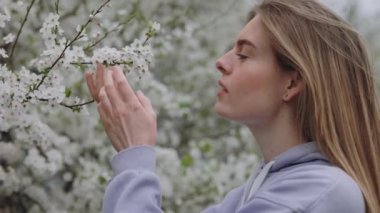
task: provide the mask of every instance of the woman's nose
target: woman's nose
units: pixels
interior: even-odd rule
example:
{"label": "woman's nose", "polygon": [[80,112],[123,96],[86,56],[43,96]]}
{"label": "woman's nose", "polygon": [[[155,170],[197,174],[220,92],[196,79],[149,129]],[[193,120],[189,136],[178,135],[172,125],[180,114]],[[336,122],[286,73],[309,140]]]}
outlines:
{"label": "woman's nose", "polygon": [[228,54],[225,54],[225,55],[218,59],[216,63],[216,67],[221,73],[227,75],[225,74],[230,74],[232,69],[227,57]]}

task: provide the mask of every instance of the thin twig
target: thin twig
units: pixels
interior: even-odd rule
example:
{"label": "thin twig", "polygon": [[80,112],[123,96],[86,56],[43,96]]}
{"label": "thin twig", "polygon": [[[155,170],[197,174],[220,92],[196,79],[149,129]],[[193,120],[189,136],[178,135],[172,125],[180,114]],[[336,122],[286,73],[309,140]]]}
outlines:
{"label": "thin twig", "polygon": [[74,65],[91,65],[95,63],[90,62],[72,62],[69,64]]}
{"label": "thin twig", "polygon": [[56,0],[55,7],[56,7],[55,10],[56,8],[56,13],[59,14],[59,0]]}
{"label": "thin twig", "polygon": [[60,105],[66,107],[66,108],[75,109],[83,106],[88,105],[95,102],[93,101],[95,100],[90,100],[92,101],[88,101],[83,103],[73,105],[69,105],[64,103],[60,103]]}
{"label": "thin twig", "polygon": [[32,0],[32,1],[28,7],[27,6],[27,11],[25,15],[21,25],[17,33],[16,39],[15,40],[12,46],[12,48],[10,54],[9,61],[9,65],[12,66],[13,62],[12,63],[14,52],[15,50],[20,36],[23,28],[28,18],[28,16],[34,3],[35,3],[35,0]]}
{"label": "thin twig", "polygon": [[147,36],[144,42],[143,41],[143,46],[145,46],[148,41],[151,37],[152,36]]}
{"label": "thin twig", "polygon": [[[94,100],[89,100],[91,101],[87,101],[82,103],[72,105],[64,103],[62,102],[58,104],[60,105],[70,109],[76,109],[86,105],[88,105],[94,102]],[[50,100],[47,99],[37,99],[40,101],[46,102]]]}
{"label": "thin twig", "polygon": [[118,26],[111,30],[107,32],[99,39],[94,42],[90,45],[85,48],[84,47],[84,51],[86,51],[92,48],[97,45],[102,41],[111,33],[117,31],[117,27],[121,26],[119,24]]}
{"label": "thin twig", "polygon": [[86,51],[90,49],[98,44],[102,41],[111,33],[117,31],[119,27],[126,24],[135,18],[135,16],[137,15],[133,14],[125,21],[126,22],[120,23],[115,27],[111,30],[106,32],[105,33],[102,37],[93,43],[89,46],[84,49]]}
{"label": "thin twig", "polygon": [[[133,61],[127,61],[123,62],[118,62],[104,63],[100,62],[98,63],[102,63],[104,65],[108,66],[123,65],[132,65],[133,63]],[[74,65],[91,65],[95,63],[91,62],[72,62],[69,64]]]}

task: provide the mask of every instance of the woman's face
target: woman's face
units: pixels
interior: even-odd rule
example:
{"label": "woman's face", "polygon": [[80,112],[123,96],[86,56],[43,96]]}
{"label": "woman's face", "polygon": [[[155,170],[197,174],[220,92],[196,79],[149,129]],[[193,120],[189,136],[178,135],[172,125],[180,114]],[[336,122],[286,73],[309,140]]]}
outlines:
{"label": "woman's face", "polygon": [[260,21],[260,16],[258,15],[246,25],[239,34],[233,48],[219,59],[216,64],[217,68],[222,74],[220,81],[221,87],[218,93],[218,99],[215,106],[216,112],[222,117],[249,125],[260,126],[270,123],[278,113],[283,103],[283,99],[289,78],[286,72],[281,71],[276,61],[275,56],[270,46],[269,40]]}

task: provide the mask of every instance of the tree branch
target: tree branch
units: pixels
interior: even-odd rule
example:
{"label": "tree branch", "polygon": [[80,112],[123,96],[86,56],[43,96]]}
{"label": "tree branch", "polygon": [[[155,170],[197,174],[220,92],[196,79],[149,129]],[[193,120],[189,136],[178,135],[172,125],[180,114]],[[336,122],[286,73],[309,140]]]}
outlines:
{"label": "tree branch", "polygon": [[117,30],[119,27],[128,23],[135,18],[135,14],[132,14],[127,20],[123,22],[118,24],[116,27],[109,31],[105,32],[105,33],[101,38],[97,40],[93,43],[84,49],[86,51],[90,49],[98,44],[102,41],[111,33],[117,31]]}
{"label": "tree branch", "polygon": [[73,105],[69,105],[64,103],[60,103],[60,105],[65,107],[68,108],[72,109],[76,109],[83,106],[88,105],[95,102],[93,101],[95,100],[90,100],[92,101],[88,101],[83,103]]}
{"label": "tree branch", "polygon": [[[97,10],[92,13],[87,21],[81,28],[81,29],[71,41],[67,44],[65,46],[58,58],[52,63],[52,65],[44,70],[44,73],[41,79],[35,87],[31,88],[31,90],[24,96],[28,97],[31,92],[38,90],[45,80],[50,72],[64,55],[66,50],[76,41],[79,39],[82,34],[82,33],[84,30],[89,24],[97,14],[99,14],[102,10],[111,0],[106,0]],[[25,102],[28,100],[27,99],[23,101]]]}
{"label": "tree branch", "polygon": [[28,7],[27,6],[27,11],[25,15],[21,25],[17,33],[16,39],[15,40],[12,46],[9,58],[9,64],[12,68],[13,66],[13,58],[14,52],[15,50],[20,36],[23,28],[27,20],[32,7],[35,2],[35,0],[32,0],[32,1]]}
{"label": "tree branch", "polygon": [[56,0],[55,5],[55,9],[57,14],[59,14],[59,0]]}
{"label": "tree branch", "polygon": [[[77,104],[72,105],[64,103],[62,102],[58,104],[60,105],[70,109],[74,110],[86,105],[88,105],[94,102],[94,100],[89,100],[91,101],[87,101],[83,103]],[[37,99],[40,101],[46,102],[49,100],[47,99]]]}
{"label": "tree branch", "polygon": [[48,74],[55,66],[64,55],[66,50],[76,41],[78,40],[84,30],[96,15],[101,12],[101,9],[107,5],[111,0],[106,0],[93,14],[89,15],[92,16],[87,21],[81,28],[81,29],[74,38],[74,39],[69,42],[69,43],[65,45],[65,47],[59,56],[53,63],[49,68],[47,68],[46,74],[44,74],[42,78],[35,88],[34,89],[34,90],[38,90],[38,89],[42,84],[48,75]]}

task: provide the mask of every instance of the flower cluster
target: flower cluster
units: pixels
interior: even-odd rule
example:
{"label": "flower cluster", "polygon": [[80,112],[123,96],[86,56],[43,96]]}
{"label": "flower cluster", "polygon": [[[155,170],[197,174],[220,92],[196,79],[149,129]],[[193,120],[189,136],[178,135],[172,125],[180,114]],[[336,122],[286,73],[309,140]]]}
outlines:
{"label": "flower cluster", "polygon": [[10,21],[11,17],[10,16],[10,12],[8,11],[6,7],[5,7],[1,9],[0,12],[0,28],[4,28],[6,24],[6,22]]}
{"label": "flower cluster", "polygon": [[123,67],[125,71],[129,72],[130,71],[137,72],[140,76],[147,72],[149,65],[152,61],[153,57],[152,48],[149,46],[143,44],[141,40],[136,39],[131,45],[124,47],[121,51],[114,48],[105,47],[95,50],[91,60],[94,63],[98,61],[108,65],[119,65]]}
{"label": "flower cluster", "polygon": [[[108,161],[112,154],[111,147],[105,147],[104,135],[95,134],[100,127],[97,118],[90,124],[87,109],[89,94],[83,91],[83,71],[99,60],[107,65],[115,64],[124,66],[128,72],[142,74],[148,72],[153,56],[152,48],[149,41],[157,32],[157,24],[147,26],[144,37],[136,38],[127,46],[116,48],[106,47],[99,48],[95,47],[107,36],[88,38],[85,31],[99,31],[97,23],[102,19],[97,19],[110,2],[105,0],[102,4],[90,3],[95,9],[71,32],[63,30],[62,23],[63,18],[58,9],[69,9],[70,4],[56,5],[57,11],[44,11],[44,7],[51,7],[48,3],[37,5],[32,0],[28,2],[5,1],[0,13],[0,27],[5,29],[0,35],[0,61],[0,169],[0,200],[13,200],[4,206],[8,209],[17,212],[27,208],[32,212],[56,212],[60,211],[91,212],[99,210],[104,187],[109,178]],[[78,129],[83,125],[88,129],[80,133],[90,139],[87,134],[99,140],[100,151],[92,151],[96,146],[95,141],[86,146],[83,139],[75,138],[75,134],[64,135],[70,115],[74,119],[81,117],[74,129]],[[6,8],[16,8],[21,4],[28,4],[24,10],[9,10]],[[103,160],[94,161],[94,157],[102,155]],[[39,27],[39,34],[34,33],[34,27]],[[22,17],[23,23],[17,23],[18,17]],[[75,202],[76,198],[82,198],[83,202]],[[31,43],[25,43],[25,39],[29,39]],[[95,114],[93,106],[90,110]],[[89,207],[86,203],[92,203]]]}
{"label": "flower cluster", "polygon": [[[7,8],[5,7],[1,9],[0,10],[0,29],[5,27],[6,26],[6,22],[10,21],[10,14]],[[6,52],[3,48],[0,48],[0,58],[8,58],[8,56]],[[14,35],[10,34],[9,35],[3,38],[3,39],[6,43],[10,43],[13,38],[12,36]]]}

